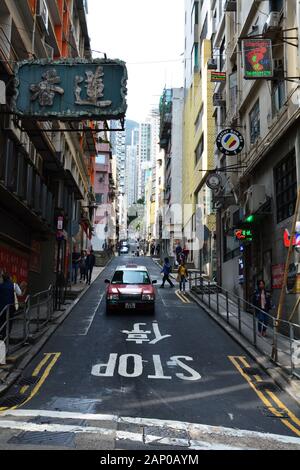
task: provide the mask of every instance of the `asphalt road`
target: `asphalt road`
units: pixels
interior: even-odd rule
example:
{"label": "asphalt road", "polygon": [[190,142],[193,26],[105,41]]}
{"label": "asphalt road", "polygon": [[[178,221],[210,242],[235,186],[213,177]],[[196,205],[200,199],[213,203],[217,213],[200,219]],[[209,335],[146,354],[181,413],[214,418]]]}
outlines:
{"label": "asphalt road", "polygon": [[[278,416],[256,388],[252,387],[243,373],[243,366],[256,366],[241,347],[237,344],[199,307],[176,294],[177,288],[172,289],[166,284],[165,289],[160,289],[160,268],[149,258],[138,258],[121,257],[113,260],[75,307],[72,312],[24,372],[22,382],[17,384],[9,391],[8,396],[23,394],[26,398],[14,408],[16,413],[28,413],[32,410],[54,412],[112,416],[145,419],[158,419],[162,423],[167,419],[181,423],[191,423],[296,437],[300,436],[299,408],[286,394],[274,387],[271,392],[295,417],[293,424],[288,425],[288,411]],[[132,260],[147,265],[153,280],[158,278],[156,316],[146,315],[141,312],[105,316],[104,279],[111,277],[116,266]],[[17,447],[23,443],[13,439],[3,424],[0,433],[0,447],[10,443]],[[134,419],[122,425],[122,430],[131,432],[138,422]],[[127,448],[139,448],[140,443],[127,444]],[[267,380],[263,372],[259,370],[260,380]],[[39,378],[39,382],[30,381],[33,376]],[[37,413],[32,411],[36,424]],[[46,422],[56,422],[53,417]],[[74,424],[81,425],[81,419]],[[13,407],[6,405],[6,410]]]}

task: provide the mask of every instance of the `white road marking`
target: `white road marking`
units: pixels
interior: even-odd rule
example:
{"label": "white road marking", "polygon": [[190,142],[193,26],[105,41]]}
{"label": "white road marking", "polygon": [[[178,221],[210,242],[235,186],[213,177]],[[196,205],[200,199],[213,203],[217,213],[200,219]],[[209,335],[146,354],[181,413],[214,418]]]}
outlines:
{"label": "white road marking", "polygon": [[[90,329],[98,309],[99,308],[104,296],[104,294],[103,293],[100,297],[99,301],[92,314],[89,316],[81,320],[81,323],[86,325],[87,326],[78,325],[78,329],[82,331],[83,332],[77,333],[65,333],[64,336],[72,337],[73,336],[86,336],[88,333]],[[76,298],[77,302],[80,300]]]}
{"label": "white road marking", "polygon": [[[111,421],[115,423],[123,423],[134,424],[143,426],[174,430],[184,430],[188,432],[196,432],[213,436],[238,438],[254,438],[261,440],[277,442],[283,444],[296,444],[300,446],[300,438],[261,432],[235,429],[218,426],[214,426],[184,422],[167,420],[142,418],[122,417],[115,415],[109,415],[82,413],[64,412],[45,410],[8,410],[0,414],[0,428],[17,429],[28,431],[70,432],[78,433],[80,432],[103,433],[107,435],[114,434],[119,438],[137,440],[141,443],[140,434],[93,427],[75,426],[63,424],[39,424],[21,421],[12,421],[2,419],[9,417],[20,417],[25,418],[44,417],[62,419],[78,419],[102,421]],[[196,445],[208,447],[208,443],[200,440],[191,440],[190,443],[195,448]],[[149,436],[147,433],[147,439],[153,439],[162,440],[161,436]]]}

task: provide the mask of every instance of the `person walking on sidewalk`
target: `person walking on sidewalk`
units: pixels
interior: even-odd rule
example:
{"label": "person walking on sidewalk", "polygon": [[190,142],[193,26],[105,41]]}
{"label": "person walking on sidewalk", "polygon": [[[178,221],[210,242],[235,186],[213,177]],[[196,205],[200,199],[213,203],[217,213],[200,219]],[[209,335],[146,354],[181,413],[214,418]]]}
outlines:
{"label": "person walking on sidewalk", "polygon": [[269,322],[269,312],[272,308],[272,303],[271,294],[265,290],[265,284],[264,280],[259,280],[256,287],[258,287],[253,296],[253,303],[256,308],[256,313],[258,320],[258,334],[264,337],[266,336],[267,327]]}
{"label": "person walking on sidewalk", "polygon": [[[4,309],[5,307],[9,306],[9,332],[11,331],[12,325],[12,320],[11,318],[16,311],[18,303],[17,296],[21,296],[22,292],[18,284],[12,282],[10,278],[9,274],[5,273],[2,276],[3,281],[0,285],[0,314]],[[6,315],[2,314],[0,318],[0,337],[4,338],[6,335],[6,329],[3,327],[6,322]]]}
{"label": "person walking on sidewalk", "polygon": [[185,291],[185,287],[186,281],[188,277],[188,271],[185,264],[184,260],[182,259],[180,263],[180,265],[178,269],[178,274],[177,279],[179,283],[180,287],[180,291],[186,292]]}
{"label": "person walking on sidewalk", "polygon": [[167,281],[170,285],[171,289],[172,287],[173,289],[174,285],[170,279],[171,267],[171,265],[168,257],[164,259],[164,264],[161,273],[163,274],[163,278],[162,285],[159,287],[164,288],[165,282]]}
{"label": "person walking on sidewalk", "polygon": [[89,286],[91,283],[92,272],[95,265],[96,259],[93,250],[91,249],[89,254],[87,255],[86,260],[86,282]]}
{"label": "person walking on sidewalk", "polygon": [[82,251],[81,253],[81,257],[79,262],[80,274],[80,283],[81,281],[85,282],[86,280],[86,261],[87,255],[86,251]]}

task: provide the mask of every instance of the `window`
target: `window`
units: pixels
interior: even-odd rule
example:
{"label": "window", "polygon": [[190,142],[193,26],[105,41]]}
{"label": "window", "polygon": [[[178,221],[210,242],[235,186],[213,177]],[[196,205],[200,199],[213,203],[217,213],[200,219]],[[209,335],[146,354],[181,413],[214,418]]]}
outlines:
{"label": "window", "polygon": [[273,116],[280,111],[280,110],[283,106],[286,100],[285,91],[285,82],[283,81],[277,81],[273,83],[272,90],[272,106]]}
{"label": "window", "polygon": [[201,158],[204,150],[204,135],[202,135],[199,143],[196,149],[195,155],[196,157],[196,165],[197,165]]}
{"label": "window", "polygon": [[295,149],[288,156],[284,158],[274,170],[274,176],[276,200],[277,218],[277,224],[289,217],[293,216],[295,210],[297,195],[297,184],[296,161]]}
{"label": "window", "polygon": [[106,159],[105,155],[98,154],[96,157],[96,163],[99,164],[105,164],[106,160]]}
{"label": "window", "polygon": [[96,193],[95,195],[96,199],[96,203],[99,204],[103,204],[104,202],[104,194],[102,193]]}
{"label": "window", "polygon": [[283,8],[283,0],[270,0],[269,3],[270,12],[274,11],[279,12],[281,12]]}
{"label": "window", "polygon": [[254,144],[260,136],[260,111],[259,100],[258,100],[252,109],[249,115],[250,125],[250,140],[251,144]]}

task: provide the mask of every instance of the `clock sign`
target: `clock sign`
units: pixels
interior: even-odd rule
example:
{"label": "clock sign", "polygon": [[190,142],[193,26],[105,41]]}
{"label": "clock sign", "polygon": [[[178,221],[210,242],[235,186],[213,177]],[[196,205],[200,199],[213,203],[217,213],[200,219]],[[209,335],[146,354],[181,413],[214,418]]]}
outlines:
{"label": "clock sign", "polygon": [[232,156],[237,155],[243,151],[244,145],[244,138],[239,132],[234,129],[225,129],[218,134],[216,142],[218,148],[220,152],[228,156]]}

